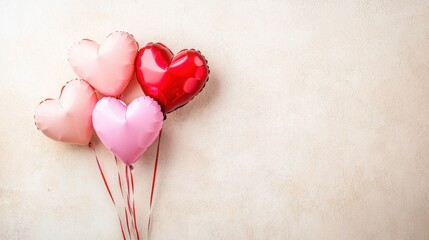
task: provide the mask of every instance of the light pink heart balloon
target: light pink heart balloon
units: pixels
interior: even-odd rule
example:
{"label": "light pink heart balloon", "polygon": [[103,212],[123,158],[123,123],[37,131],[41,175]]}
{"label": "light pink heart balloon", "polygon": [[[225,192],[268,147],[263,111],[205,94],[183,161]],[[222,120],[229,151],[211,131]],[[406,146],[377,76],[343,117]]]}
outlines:
{"label": "light pink heart balloon", "polygon": [[128,165],[130,165],[139,159],[139,158],[154,141],[158,135],[163,125],[163,114],[158,103],[151,98],[146,96],[142,96],[132,101],[128,106],[120,100],[114,98],[108,97],[101,99],[96,105],[93,112],[93,123],[95,131],[103,144],[115,155]]}
{"label": "light pink heart balloon", "polygon": [[69,62],[76,74],[81,78],[86,80],[98,91],[104,95],[109,96],[118,96],[124,91],[130,80],[134,71],[134,64],[138,49],[138,44],[132,35],[125,32],[114,32],[109,35],[105,41],[101,45],[89,39],[84,39],[73,45],[69,53]]}
{"label": "light pink heart balloon", "polygon": [[88,144],[93,134],[93,128],[91,119],[93,110],[98,100],[97,96],[94,90],[86,81],[79,79],[71,80],[62,88],[59,100],[47,99],[41,102],[36,109],[34,117],[37,128],[43,132],[47,136],[53,140],[82,145]]}

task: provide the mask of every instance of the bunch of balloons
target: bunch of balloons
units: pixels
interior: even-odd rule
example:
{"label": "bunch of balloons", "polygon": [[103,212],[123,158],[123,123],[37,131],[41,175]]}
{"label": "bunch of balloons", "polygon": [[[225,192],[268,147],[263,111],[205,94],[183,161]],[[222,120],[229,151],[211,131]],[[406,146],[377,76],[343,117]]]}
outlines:
{"label": "bunch of balloons", "polygon": [[[94,130],[103,144],[116,156],[126,164],[131,165],[136,162],[157,137],[162,127],[166,115],[185,105],[203,89],[208,79],[209,71],[206,59],[200,52],[193,49],[185,49],[174,55],[171,50],[161,43],[150,43],[140,49],[138,44],[132,35],[125,32],[115,32],[110,34],[101,45],[89,39],[83,39],[72,46],[69,53],[69,63],[79,78],[68,82],[63,86],[59,99],[46,99],[37,106],[34,118],[37,128],[51,139],[68,143],[84,145],[88,144],[93,134]],[[126,88],[135,72],[145,96],[134,99],[128,106],[118,98]]]}

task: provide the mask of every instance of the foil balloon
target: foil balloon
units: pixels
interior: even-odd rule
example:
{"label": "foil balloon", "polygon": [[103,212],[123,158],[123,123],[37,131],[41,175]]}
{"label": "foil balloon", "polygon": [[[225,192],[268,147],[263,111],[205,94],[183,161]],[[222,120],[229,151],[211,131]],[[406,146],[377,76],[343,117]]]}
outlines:
{"label": "foil balloon", "polygon": [[186,104],[203,89],[208,78],[209,70],[206,59],[200,52],[193,49],[180,51],[176,56],[167,47],[160,43],[149,43],[139,51],[136,61],[136,72],[139,83],[144,93],[157,101],[161,106],[165,114],[169,113]]}
{"label": "foil balloon", "polygon": [[54,140],[68,143],[84,145],[89,143],[93,133],[93,128],[91,119],[93,110],[98,100],[97,96],[94,90],[86,81],[79,79],[71,80],[62,88],[60,96],[58,100],[51,99],[47,99],[41,102],[36,109],[34,117],[37,128],[42,131],[43,134]]}
{"label": "foil balloon", "polygon": [[101,141],[112,153],[118,157],[125,163],[130,165],[139,159],[139,158],[153,142],[156,138],[163,125],[163,114],[158,103],[151,98],[146,96],[142,96],[132,101],[128,106],[120,100],[110,97],[102,98],[96,105],[93,112],[93,124],[96,132]]}
{"label": "foil balloon", "polygon": [[107,96],[119,96],[125,89],[129,83],[134,71],[134,64],[136,56],[138,52],[138,44],[132,35],[125,32],[114,32],[108,36],[106,40],[101,45],[89,39],[84,39],[73,45],[69,53],[69,62],[76,74],[81,78],[86,80],[100,93]]}

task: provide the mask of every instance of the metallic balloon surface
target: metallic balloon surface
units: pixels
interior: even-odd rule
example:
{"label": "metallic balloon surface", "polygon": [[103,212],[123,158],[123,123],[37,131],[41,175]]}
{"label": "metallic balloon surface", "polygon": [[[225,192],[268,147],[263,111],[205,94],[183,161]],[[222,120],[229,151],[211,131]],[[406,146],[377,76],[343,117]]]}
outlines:
{"label": "metallic balloon surface", "polygon": [[201,91],[208,79],[209,71],[206,60],[200,52],[193,49],[188,50],[186,49],[181,51],[175,56],[167,47],[160,43],[149,43],[139,51],[136,61],[136,74],[139,82],[145,94],[158,101],[165,113],[169,113],[186,104]]}
{"label": "metallic balloon surface", "polygon": [[89,39],[84,39],[73,45],[69,53],[69,62],[76,74],[81,78],[86,80],[99,92],[107,96],[119,96],[125,89],[129,83],[134,72],[134,64],[138,50],[138,44],[132,35],[125,32],[114,32],[108,36],[106,40],[101,45]]}
{"label": "metallic balloon surface", "polygon": [[101,141],[112,153],[118,157],[125,163],[130,165],[139,159],[139,158],[154,141],[158,135],[163,123],[163,114],[158,103],[148,96],[145,96],[134,99],[128,106],[120,100],[110,97],[102,98],[96,105],[93,112],[93,124],[96,132]]}
{"label": "metallic balloon surface", "polygon": [[34,116],[36,127],[40,130],[47,136],[52,139],[68,143],[84,145],[89,143],[93,133],[92,119],[92,113],[98,99],[94,90],[85,80],[77,79],[69,82],[62,88],[59,100],[51,99],[47,99],[40,103],[37,108]]}

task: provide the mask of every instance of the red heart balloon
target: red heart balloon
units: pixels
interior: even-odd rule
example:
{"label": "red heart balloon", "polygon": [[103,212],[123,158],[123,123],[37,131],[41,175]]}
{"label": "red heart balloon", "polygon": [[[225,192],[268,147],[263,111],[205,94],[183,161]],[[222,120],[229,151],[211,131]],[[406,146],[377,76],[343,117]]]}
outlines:
{"label": "red heart balloon", "polygon": [[136,62],[136,73],[138,81],[146,95],[151,97],[159,103],[165,113],[169,113],[186,104],[201,91],[208,79],[209,70],[206,59],[200,52],[193,49],[189,50],[185,49],[181,51],[175,56],[170,49],[160,43],[149,43],[139,51]]}

